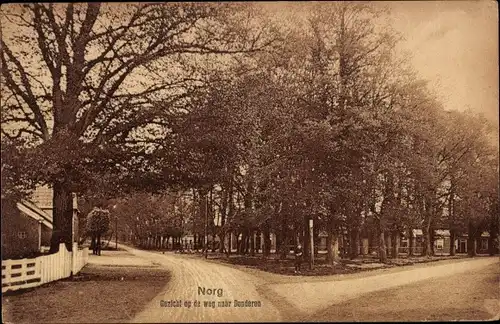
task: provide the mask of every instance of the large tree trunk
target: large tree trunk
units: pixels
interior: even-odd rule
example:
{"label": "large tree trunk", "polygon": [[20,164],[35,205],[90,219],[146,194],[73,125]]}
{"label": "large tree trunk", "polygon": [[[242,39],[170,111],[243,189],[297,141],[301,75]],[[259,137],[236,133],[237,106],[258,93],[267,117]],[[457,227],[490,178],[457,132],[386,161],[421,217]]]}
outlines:
{"label": "large tree trunk", "polygon": [[303,248],[303,258],[306,259],[306,258],[309,259],[310,257],[310,240],[309,221],[309,217],[308,215],[304,215],[303,220],[304,235]]}
{"label": "large tree trunk", "polygon": [[428,227],[424,226],[423,231],[423,247],[422,255],[425,256],[431,256],[432,251],[431,250],[431,244],[430,231]]}
{"label": "large tree trunk", "polygon": [[232,194],[232,190],[228,189],[233,187],[230,185],[225,185],[222,191],[221,207],[220,214],[221,219],[219,232],[219,236],[220,242],[219,251],[220,253],[224,253],[225,245],[225,234],[226,232],[224,228],[226,221],[226,217],[228,209],[229,203],[230,203],[229,198]]}
{"label": "large tree trunk", "polygon": [[361,239],[361,243],[362,249],[361,247],[361,252],[363,256],[366,256],[369,252],[368,247],[369,249],[369,239],[367,238],[363,238]]}
{"label": "large tree trunk", "polygon": [[424,223],[422,227],[422,231],[423,233],[422,237],[423,241],[422,252],[422,256],[431,256],[432,251],[431,248],[431,230],[432,212],[431,208],[432,208],[430,199],[428,197],[424,197],[422,206],[421,211],[424,216]]}
{"label": "large tree trunk", "polygon": [[333,265],[338,261],[339,257],[339,239],[338,235],[337,230],[333,221],[333,220],[329,219],[327,225],[327,235],[328,233],[327,240],[327,255],[326,260],[328,265]]}
{"label": "large tree trunk", "polygon": [[400,238],[400,232],[397,230],[393,232],[393,236],[392,239],[393,243],[392,254],[392,258],[397,259],[399,256]]}
{"label": "large tree trunk", "polygon": [[266,221],[266,223],[263,229],[263,241],[264,245],[263,252],[263,257],[265,258],[269,257],[271,248],[270,231],[269,225],[270,225],[268,221]]}
{"label": "large tree trunk", "polygon": [[218,236],[214,233],[213,235],[212,233],[212,244],[211,251],[214,252],[216,251],[216,236]]}
{"label": "large tree trunk", "polygon": [[475,229],[472,223],[470,222],[469,221],[468,230],[467,247],[468,255],[472,257],[476,256],[476,251],[477,243]]}
{"label": "large tree trunk", "polygon": [[380,262],[384,263],[387,262],[387,258],[385,240],[385,235],[384,230],[380,229],[379,230],[379,243],[378,254]]}
{"label": "large tree trunk", "polygon": [[250,235],[248,230],[245,231],[245,236],[244,253],[245,255],[249,254],[250,242]]}
{"label": "large tree trunk", "polygon": [[91,236],[91,240],[90,249],[92,249],[94,252],[96,245],[96,236],[92,234]]}
{"label": "large tree trunk", "polygon": [[378,236],[378,234],[376,230],[372,228],[370,231],[369,236],[369,249],[368,253],[371,254],[375,252],[378,253],[378,247],[377,243],[379,239]]}
{"label": "large tree trunk", "polygon": [[409,227],[408,229],[408,233],[409,247],[408,256],[414,256],[415,239],[413,231],[413,228]]}
{"label": "large tree trunk", "polygon": [[[280,241],[281,241],[279,247],[279,257],[281,260],[285,260],[287,256],[289,251],[288,242],[288,236],[286,232],[282,232],[281,234]],[[278,253],[278,249],[276,252]]]}
{"label": "large tree trunk", "polygon": [[454,230],[450,230],[450,248],[449,252],[450,256],[455,256],[456,254],[456,245],[455,247],[456,234]]}
{"label": "large tree trunk", "polygon": [[72,251],[72,242],[73,220],[73,197],[68,184],[56,182],[53,185],[53,228],[49,253],[57,253],[59,250],[59,244],[64,243],[68,251]]}
{"label": "large tree trunk", "polygon": [[240,234],[242,233],[238,232],[236,234],[236,254],[240,254],[241,252],[241,243]]}
{"label": "large tree trunk", "polygon": [[450,256],[455,256],[456,254],[456,249],[455,245],[456,235],[454,228],[455,224],[455,210],[454,212],[455,202],[454,203],[455,196],[454,192],[455,186],[455,181],[454,174],[455,173],[451,172],[450,189],[450,195],[448,201],[448,208],[450,232],[450,247],[449,252]]}
{"label": "large tree trunk", "polygon": [[354,228],[351,232],[350,243],[350,258],[353,259],[357,258],[359,256],[360,244],[359,246],[360,237],[360,233],[358,228]]}
{"label": "large tree trunk", "polygon": [[228,242],[227,247],[226,254],[227,258],[229,258],[231,254],[232,246],[232,232],[230,231],[226,233],[225,236]]}
{"label": "large tree trunk", "polygon": [[340,252],[339,254],[340,258],[345,258],[346,252],[346,248],[347,244],[345,238],[342,227],[340,230],[340,234],[338,235],[338,239]]}
{"label": "large tree trunk", "polygon": [[220,242],[219,249],[219,253],[224,253],[225,239],[225,231],[221,229],[218,236],[221,243]]}
{"label": "large tree trunk", "polygon": [[242,244],[244,238],[242,233],[238,233],[237,236],[236,242],[237,246],[237,254],[242,254],[243,246],[243,242]]}
{"label": "large tree trunk", "polygon": [[431,247],[431,219],[430,212],[431,214],[430,207],[431,209],[430,203],[428,199],[425,199],[424,202],[425,209],[424,214],[425,215],[424,224],[422,229],[423,235],[423,247],[422,256],[431,256],[432,252]]}
{"label": "large tree trunk", "polygon": [[250,232],[250,254],[251,256],[255,256],[255,232],[256,231],[252,230]]}
{"label": "large tree trunk", "polygon": [[319,219],[317,214],[316,216],[315,214],[314,219],[313,227],[314,247],[315,259],[318,259],[319,255],[319,248],[321,240],[319,235],[320,235]]}
{"label": "large tree trunk", "polygon": [[262,236],[260,231],[258,229],[256,232],[256,245],[255,250],[256,248],[256,253],[260,253],[261,249],[261,236]]}
{"label": "large tree trunk", "polygon": [[276,236],[276,249],[275,254],[279,256],[280,259],[286,259],[286,255],[285,250],[286,252],[287,239],[288,235],[287,234],[287,216],[289,211],[288,204],[284,203],[283,208],[277,215],[281,221],[277,227]]}
{"label": "large tree trunk", "polygon": [[247,255],[249,251],[249,239],[250,239],[249,235],[248,230],[245,230],[244,243],[244,247],[243,251],[245,255]]}
{"label": "large tree trunk", "polygon": [[102,244],[101,239],[101,234],[98,234],[97,237],[97,255],[101,255]]}
{"label": "large tree trunk", "polygon": [[387,231],[384,233],[386,245],[386,256],[390,256],[391,255],[392,245],[391,231]]}
{"label": "large tree trunk", "polygon": [[328,233],[327,240],[327,264],[333,265],[339,258],[339,240],[338,236],[334,231],[330,230]]}
{"label": "large tree trunk", "polygon": [[279,257],[281,254],[281,249],[283,242],[283,234],[280,226],[277,226],[277,229],[275,235],[275,253],[273,253]]}
{"label": "large tree trunk", "polygon": [[435,245],[436,237],[435,231],[433,227],[431,227],[429,235],[430,235],[430,239],[431,255],[434,256],[435,254]]}
{"label": "large tree trunk", "polygon": [[468,254],[469,256],[473,257],[477,255],[477,239],[474,237],[470,238],[468,238],[467,242],[468,248],[467,246]]}
{"label": "large tree trunk", "polygon": [[496,251],[495,242],[495,238],[497,234],[494,232],[489,232],[488,243],[488,252],[490,256],[491,256],[495,255]]}

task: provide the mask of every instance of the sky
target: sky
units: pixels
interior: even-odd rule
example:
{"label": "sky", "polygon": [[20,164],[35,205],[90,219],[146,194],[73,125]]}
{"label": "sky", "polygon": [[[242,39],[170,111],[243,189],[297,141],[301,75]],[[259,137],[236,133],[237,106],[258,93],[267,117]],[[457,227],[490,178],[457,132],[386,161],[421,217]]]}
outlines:
{"label": "sky", "polygon": [[401,45],[402,49],[411,52],[413,65],[422,78],[429,80],[430,84],[440,97],[446,109],[452,109],[463,110],[469,108],[474,111],[482,113],[498,125],[499,106],[498,55],[498,12],[497,1],[396,1],[388,3],[392,13],[393,25],[405,38]]}

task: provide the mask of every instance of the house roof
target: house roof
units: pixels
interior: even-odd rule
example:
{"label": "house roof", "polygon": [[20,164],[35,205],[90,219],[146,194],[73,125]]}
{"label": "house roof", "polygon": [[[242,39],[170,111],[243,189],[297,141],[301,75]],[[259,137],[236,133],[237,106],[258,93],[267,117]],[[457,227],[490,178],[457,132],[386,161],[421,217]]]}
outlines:
{"label": "house roof", "polygon": [[450,236],[450,231],[448,230],[436,230],[435,233],[438,236]]}
{"label": "house roof", "polygon": [[[481,237],[488,237],[490,236],[488,232],[482,232],[481,235]],[[469,234],[465,233],[461,236],[468,237],[468,235]]]}
{"label": "house roof", "polygon": [[[437,236],[449,237],[450,235],[450,231],[446,229],[445,230],[441,229],[437,229],[439,230],[435,230],[436,237]],[[423,235],[423,231],[420,229],[413,229],[414,236],[421,236]],[[489,237],[489,233],[487,232],[483,232],[481,235],[481,237]],[[465,233],[460,236],[467,236],[467,234]]]}
{"label": "house roof", "polygon": [[[37,205],[40,208],[44,210],[51,210],[53,207],[53,189],[48,186],[37,186],[35,190],[32,195],[31,201]],[[73,209],[78,209],[77,202],[77,198],[75,194],[73,194]]]}
{"label": "house roof", "polygon": [[[449,236],[450,234],[449,230],[445,230],[437,229],[439,230],[435,230],[435,234],[438,236]],[[422,236],[423,234],[423,233],[422,229],[413,229],[413,235],[416,236]],[[406,231],[403,232],[406,234]]]}
{"label": "house roof", "polygon": [[53,193],[52,189],[47,186],[38,186],[33,193],[31,201],[32,200],[39,208],[46,209],[52,209],[53,205]]}
{"label": "house roof", "polygon": [[51,229],[53,228],[52,221],[52,216],[45,212],[32,202],[24,200],[25,201],[19,202],[16,205],[19,210],[28,216],[40,222],[46,226]]}

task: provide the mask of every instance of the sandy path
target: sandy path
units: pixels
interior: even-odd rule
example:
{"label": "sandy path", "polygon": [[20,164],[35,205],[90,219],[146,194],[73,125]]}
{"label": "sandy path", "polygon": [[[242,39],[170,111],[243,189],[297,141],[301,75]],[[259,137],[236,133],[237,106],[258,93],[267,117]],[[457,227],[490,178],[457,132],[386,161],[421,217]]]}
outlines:
{"label": "sandy path", "polygon": [[499,284],[500,268],[498,262],[483,268],[447,276],[443,276],[398,287],[370,293],[338,304],[334,304],[304,320],[307,321],[324,321],[347,322],[357,321],[368,322],[394,322],[449,321],[479,321],[499,319],[500,313],[500,290]]}
{"label": "sandy path", "polygon": [[327,307],[362,295],[368,293],[396,287],[430,279],[443,277],[466,272],[471,272],[499,262],[499,257],[470,259],[464,261],[438,265],[424,268],[410,269],[403,271],[361,278],[338,281],[307,282],[299,283],[272,284],[267,287],[283,298],[287,299],[288,303],[300,313],[310,315]]}
{"label": "sandy path", "polygon": [[[370,293],[431,279],[477,270],[499,262],[499,258],[478,258],[423,267],[418,266],[399,271],[371,274],[367,273],[341,279],[339,277],[318,279],[313,277],[295,277],[288,282],[288,276],[280,276],[282,280],[273,280],[267,274],[237,268],[182,255],[166,254],[131,249],[124,246],[129,252],[163,266],[172,272],[172,279],[158,296],[140,313],[131,322],[256,322],[297,321],[305,318],[332,305]],[[201,307],[182,307],[176,308],[160,306],[160,300],[178,300],[191,301],[196,299],[201,301]],[[245,308],[233,307],[233,299],[260,301],[263,307]],[[209,288],[223,288],[223,296],[198,296],[198,286]],[[231,307],[203,307],[203,301],[220,301],[222,300],[232,301]]]}
{"label": "sandy path", "polygon": [[[152,253],[133,249],[128,249],[131,253],[160,264],[172,272],[172,279],[167,285],[164,291],[157,296],[145,309],[134,318],[131,322],[248,322],[281,321],[280,313],[272,303],[260,295],[256,287],[262,284],[262,280],[240,270],[197,259],[187,258],[181,255]],[[179,300],[186,301],[201,300],[201,307],[160,307],[160,300]],[[223,288],[223,297],[198,295],[198,286],[209,288]],[[261,307],[233,307],[234,299],[243,301],[248,300],[261,302]],[[204,307],[203,301],[225,301],[231,301],[231,307]]]}

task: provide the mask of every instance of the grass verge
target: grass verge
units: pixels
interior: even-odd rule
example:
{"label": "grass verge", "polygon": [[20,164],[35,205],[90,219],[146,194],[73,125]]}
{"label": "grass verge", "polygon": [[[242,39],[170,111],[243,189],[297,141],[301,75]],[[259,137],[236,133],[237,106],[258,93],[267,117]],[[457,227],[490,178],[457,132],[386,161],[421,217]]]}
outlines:
{"label": "grass verge", "polygon": [[354,260],[348,259],[341,259],[332,266],[326,263],[326,258],[316,259],[314,268],[310,270],[308,261],[302,262],[301,271],[295,274],[295,270],[293,257],[288,256],[288,258],[283,260],[273,257],[264,260],[261,256],[250,256],[232,255],[228,257],[219,253],[214,255],[209,255],[209,259],[221,263],[242,266],[246,267],[283,275],[318,276],[325,276],[339,274],[347,274],[378,269],[412,265],[438,261],[464,258],[466,256],[456,256],[452,257],[448,256],[418,257],[404,257],[396,259],[390,259],[385,263],[380,263],[376,258],[370,257],[359,258]]}
{"label": "grass verge", "polygon": [[164,287],[168,282],[170,275],[166,270],[158,267],[116,267],[88,265],[75,277],[50,283],[33,289],[9,293],[2,296],[2,315],[4,323],[95,323],[113,322],[120,323],[131,319],[147,305]]}

